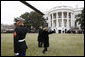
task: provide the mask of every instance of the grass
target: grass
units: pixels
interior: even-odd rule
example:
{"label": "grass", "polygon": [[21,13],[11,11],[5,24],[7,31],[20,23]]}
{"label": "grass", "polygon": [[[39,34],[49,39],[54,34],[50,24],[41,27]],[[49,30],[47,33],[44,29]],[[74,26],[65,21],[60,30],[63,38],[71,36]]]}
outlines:
{"label": "grass", "polygon": [[[32,33],[26,35],[26,42],[28,46],[27,53],[26,51],[26,56],[84,56],[84,35],[82,34],[53,34],[49,35],[49,37],[50,47],[49,47],[47,52],[45,53],[47,54],[43,54],[42,52],[43,48],[38,48],[38,44],[37,39],[38,34],[37,33],[31,34]],[[1,34],[1,56],[14,56],[13,47],[13,34]]]}

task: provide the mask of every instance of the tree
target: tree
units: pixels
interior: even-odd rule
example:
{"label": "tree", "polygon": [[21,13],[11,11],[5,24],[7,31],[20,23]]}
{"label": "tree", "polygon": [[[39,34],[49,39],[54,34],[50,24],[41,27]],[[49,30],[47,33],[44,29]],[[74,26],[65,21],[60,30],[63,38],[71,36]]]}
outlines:
{"label": "tree", "polygon": [[21,15],[20,17],[26,20],[25,21],[24,23],[27,28],[28,26],[30,30],[31,28],[32,25],[34,29],[35,28],[37,30],[39,26],[45,26],[46,24],[46,22],[44,18],[42,17],[44,16],[36,12],[31,11],[33,12],[27,13],[27,12]]}
{"label": "tree", "polygon": [[31,20],[29,18],[29,13],[27,12],[23,14],[20,16],[20,17],[24,19],[25,19],[24,24],[26,27],[30,28],[31,26],[30,22]]}
{"label": "tree", "polygon": [[19,17],[22,17],[24,19],[28,18],[29,16],[29,14],[30,13],[26,12]]}
{"label": "tree", "polygon": [[76,22],[79,22],[81,29],[84,29],[84,7],[83,10],[82,9],[81,14],[76,15]]}
{"label": "tree", "polygon": [[30,20],[31,18],[31,24],[36,30],[38,27],[39,26],[44,26],[44,25],[46,22],[42,15],[36,12],[31,12],[29,15]]}

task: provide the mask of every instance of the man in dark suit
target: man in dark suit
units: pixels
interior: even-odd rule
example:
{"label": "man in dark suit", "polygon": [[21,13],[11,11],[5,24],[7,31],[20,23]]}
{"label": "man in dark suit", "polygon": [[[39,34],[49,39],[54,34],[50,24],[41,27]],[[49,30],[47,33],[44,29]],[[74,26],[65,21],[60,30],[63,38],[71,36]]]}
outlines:
{"label": "man in dark suit", "polygon": [[49,34],[56,33],[53,31],[49,31],[48,33],[48,28],[46,27],[44,28],[43,29],[43,39],[44,47],[43,54],[45,54],[45,51],[46,53],[48,46],[49,48]]}
{"label": "man in dark suit", "polygon": [[42,37],[43,33],[42,35],[43,31],[42,26],[40,26],[39,29],[38,40],[38,47],[42,47],[43,35]]}
{"label": "man in dark suit", "polygon": [[24,27],[23,23],[23,19],[22,21],[21,19],[17,21],[16,24],[17,25],[15,29],[14,36],[14,50],[15,56],[25,56],[26,55],[26,51],[27,47],[25,40],[25,37],[28,31],[29,30],[25,27]]}

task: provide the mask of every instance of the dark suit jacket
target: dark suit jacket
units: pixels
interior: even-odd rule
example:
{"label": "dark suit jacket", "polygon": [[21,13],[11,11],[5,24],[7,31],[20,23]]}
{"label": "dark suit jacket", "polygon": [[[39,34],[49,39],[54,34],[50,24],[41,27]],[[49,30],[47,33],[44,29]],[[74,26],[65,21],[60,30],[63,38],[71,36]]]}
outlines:
{"label": "dark suit jacket", "polygon": [[43,38],[43,30],[39,28],[38,40],[40,42],[42,42]]}

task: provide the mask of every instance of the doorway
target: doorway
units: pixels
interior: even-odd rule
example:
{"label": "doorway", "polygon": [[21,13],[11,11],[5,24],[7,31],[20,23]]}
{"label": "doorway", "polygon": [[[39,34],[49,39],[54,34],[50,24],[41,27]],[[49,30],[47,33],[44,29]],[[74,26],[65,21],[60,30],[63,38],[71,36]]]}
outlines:
{"label": "doorway", "polygon": [[67,31],[67,29],[65,29],[65,34]]}
{"label": "doorway", "polygon": [[61,33],[61,30],[58,30],[58,33]]}

